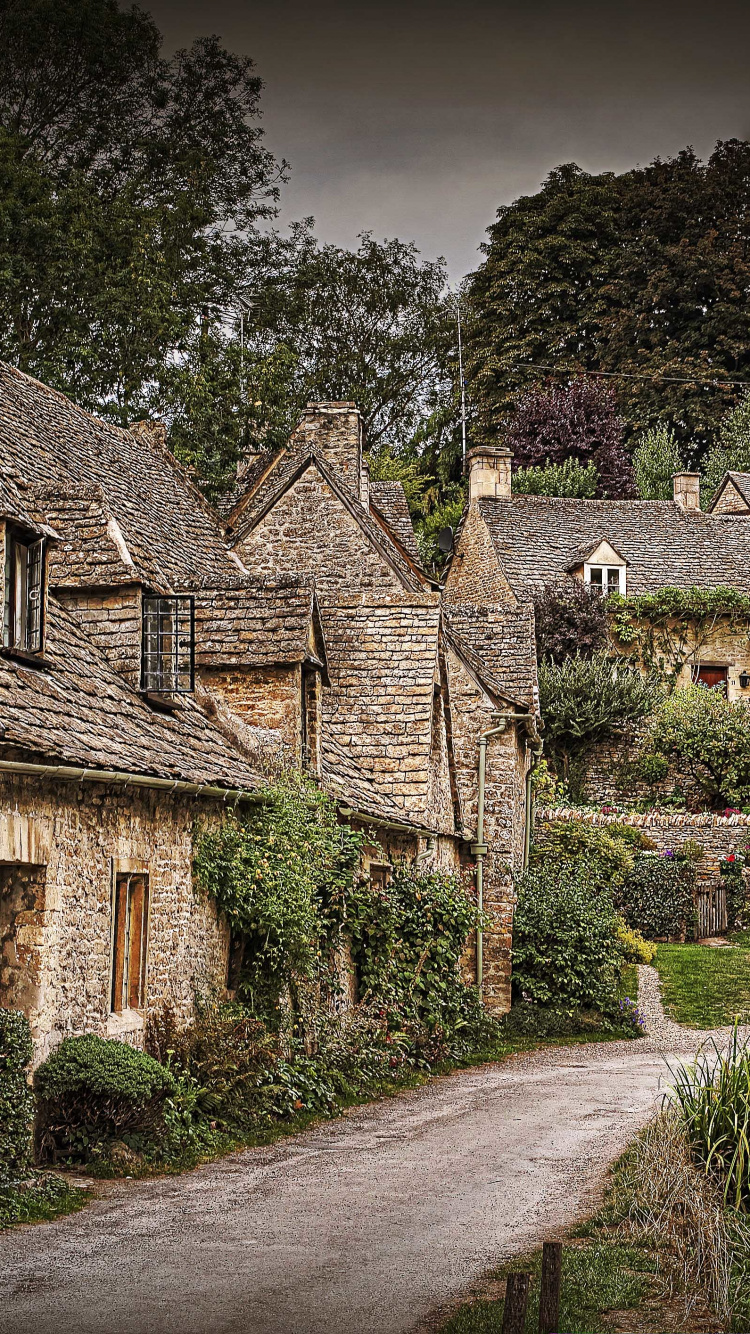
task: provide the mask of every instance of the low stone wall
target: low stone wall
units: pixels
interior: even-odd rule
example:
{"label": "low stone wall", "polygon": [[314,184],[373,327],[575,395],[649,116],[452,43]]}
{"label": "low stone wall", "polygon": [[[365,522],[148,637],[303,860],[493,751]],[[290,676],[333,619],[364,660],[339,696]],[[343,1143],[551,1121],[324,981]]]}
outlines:
{"label": "low stone wall", "polygon": [[537,839],[544,839],[544,826],[552,821],[575,820],[603,828],[616,824],[623,824],[640,829],[649,837],[660,851],[670,848],[677,848],[688,839],[697,841],[704,848],[705,858],[697,864],[698,880],[704,883],[716,883],[719,875],[719,862],[738,847],[750,842],[750,816],[741,814],[726,816],[709,813],[690,814],[677,812],[649,811],[644,813],[610,814],[574,807],[538,809],[535,819],[535,835]]}

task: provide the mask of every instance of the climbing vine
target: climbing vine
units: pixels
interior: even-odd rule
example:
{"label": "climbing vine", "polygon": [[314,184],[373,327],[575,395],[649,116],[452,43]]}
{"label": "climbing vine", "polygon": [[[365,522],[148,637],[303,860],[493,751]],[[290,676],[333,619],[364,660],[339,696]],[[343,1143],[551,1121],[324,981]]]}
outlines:
{"label": "climbing vine", "polygon": [[743,631],[750,642],[750,597],[728,587],[705,589],[694,586],[687,589],[667,587],[654,593],[628,597],[613,594],[607,600],[607,608],[611,616],[611,629],[614,642],[650,671],[656,671],[666,680],[673,683],[686,663],[697,661],[703,648],[709,643],[719,622],[725,619],[731,628]]}

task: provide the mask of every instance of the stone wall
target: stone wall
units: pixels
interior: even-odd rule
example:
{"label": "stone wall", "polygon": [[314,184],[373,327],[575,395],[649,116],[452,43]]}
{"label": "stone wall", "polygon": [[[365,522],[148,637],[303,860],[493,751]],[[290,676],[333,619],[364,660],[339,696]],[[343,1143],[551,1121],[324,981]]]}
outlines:
{"label": "stone wall", "polygon": [[301,667],[297,664],[284,666],[222,669],[201,668],[198,675],[208,688],[219,693],[232,711],[250,726],[280,731],[285,749],[297,765],[301,759]]}
{"label": "stone wall", "polygon": [[103,651],[113,668],[125,678],[136,689],[140,687],[141,673],[142,601],[140,587],[129,585],[113,590],[93,591],[86,589],[56,589],[55,595],[62,606],[80,622],[89,638]]}
{"label": "stone wall", "polygon": [[[195,817],[216,820],[220,813],[214,805],[143,790],[128,791],[91,784],[54,783],[6,777],[0,783],[0,862],[15,868],[0,887],[8,920],[3,927],[0,1005],[10,1004],[25,991],[38,1061],[67,1034],[90,1032],[142,1042],[144,1014],[132,1011],[110,1015],[112,899],[113,876],[119,871],[146,871],[149,877],[150,903],[146,981],[148,1010],[169,1003],[184,1020],[192,1013],[195,995],[225,988],[229,935],[212,902],[199,899],[192,885],[192,828]],[[35,901],[14,907],[19,891],[18,876],[34,889]]]}
{"label": "stone wall", "polygon": [[719,862],[738,847],[750,842],[750,816],[738,814],[727,817],[710,813],[687,814],[675,812],[653,811],[622,815],[601,813],[574,807],[539,809],[535,817],[535,837],[543,841],[545,825],[558,820],[577,820],[604,829],[613,824],[625,824],[643,831],[659,850],[678,849],[686,840],[694,840],[701,844],[705,853],[704,860],[698,863],[698,878],[705,883],[716,883],[719,877]]}
{"label": "stone wall", "polygon": [[452,557],[444,595],[445,604],[449,606],[468,603],[482,607],[488,604],[512,605],[517,601],[501,568],[486,524],[476,504],[471,504],[463,524],[455,551]]}

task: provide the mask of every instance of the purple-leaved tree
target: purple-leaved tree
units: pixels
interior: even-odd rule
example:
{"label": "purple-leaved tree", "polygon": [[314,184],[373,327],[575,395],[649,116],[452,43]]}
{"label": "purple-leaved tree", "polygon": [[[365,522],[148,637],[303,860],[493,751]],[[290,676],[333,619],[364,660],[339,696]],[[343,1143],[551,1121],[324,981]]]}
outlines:
{"label": "purple-leaved tree", "polygon": [[615,393],[609,387],[580,377],[564,387],[535,387],[521,397],[506,429],[505,442],[514,453],[514,468],[544,466],[547,461],[556,465],[571,457],[584,463],[593,462],[599,474],[597,494],[600,498],[631,498],[637,495],[631,460],[623,441],[624,423],[618,412]]}

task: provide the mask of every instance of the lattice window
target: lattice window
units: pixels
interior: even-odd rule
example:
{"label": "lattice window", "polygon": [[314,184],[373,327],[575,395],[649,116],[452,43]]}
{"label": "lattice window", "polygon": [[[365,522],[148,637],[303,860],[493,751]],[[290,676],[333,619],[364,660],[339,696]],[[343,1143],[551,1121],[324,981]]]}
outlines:
{"label": "lattice window", "polygon": [[43,651],[44,540],[27,537],[7,528],[6,533],[6,549],[3,628],[3,646],[10,649],[34,654]]}
{"label": "lattice window", "polygon": [[187,693],[194,689],[194,600],[188,596],[148,596],[143,597],[143,622],[141,688],[146,692]]}

